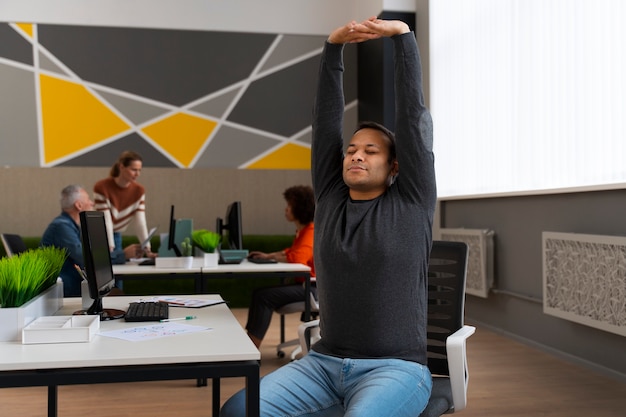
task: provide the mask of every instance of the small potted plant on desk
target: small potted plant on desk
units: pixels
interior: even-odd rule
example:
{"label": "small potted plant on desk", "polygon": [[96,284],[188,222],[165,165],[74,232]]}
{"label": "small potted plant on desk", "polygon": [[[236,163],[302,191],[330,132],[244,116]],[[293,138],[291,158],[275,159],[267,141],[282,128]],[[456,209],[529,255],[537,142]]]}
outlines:
{"label": "small potted plant on desk", "polygon": [[43,247],[24,252],[14,256],[0,259],[0,341],[20,340],[21,330],[29,321],[38,317],[54,314],[63,304],[63,282],[58,278],[64,262],[68,255],[65,250],[53,247]]}
{"label": "small potted plant on desk", "polygon": [[181,243],[180,249],[181,255],[184,263],[184,267],[189,268],[193,267],[193,246],[189,237],[186,237]]}
{"label": "small potted plant on desk", "polygon": [[192,231],[193,244],[196,246],[196,255],[204,257],[204,267],[217,267],[219,258],[218,253],[215,253],[215,250],[220,243],[221,237],[219,234],[203,229]]}

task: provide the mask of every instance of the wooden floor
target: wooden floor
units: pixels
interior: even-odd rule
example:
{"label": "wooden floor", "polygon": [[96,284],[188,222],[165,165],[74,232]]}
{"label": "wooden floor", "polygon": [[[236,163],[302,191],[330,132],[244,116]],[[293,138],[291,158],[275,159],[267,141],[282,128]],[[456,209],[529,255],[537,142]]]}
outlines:
{"label": "wooden floor", "polygon": [[[540,416],[557,417],[626,417],[626,384],[565,361],[479,327],[467,343],[470,368],[469,400],[468,407],[460,415],[467,417],[489,416],[514,417]],[[65,386],[59,388],[59,417],[127,417],[168,416],[185,417],[210,416],[210,387],[197,388],[194,380],[158,382]],[[17,388],[13,389],[0,389],[0,416],[39,417],[46,415],[47,388]],[[289,360],[277,358],[275,346],[278,341],[278,319],[275,317],[262,349],[261,371],[263,375],[285,364]],[[243,386],[243,378],[230,378],[222,381],[222,401]],[[295,314],[288,318],[288,334],[294,335],[299,317]],[[247,310],[235,309],[235,314],[241,323],[245,324]]]}

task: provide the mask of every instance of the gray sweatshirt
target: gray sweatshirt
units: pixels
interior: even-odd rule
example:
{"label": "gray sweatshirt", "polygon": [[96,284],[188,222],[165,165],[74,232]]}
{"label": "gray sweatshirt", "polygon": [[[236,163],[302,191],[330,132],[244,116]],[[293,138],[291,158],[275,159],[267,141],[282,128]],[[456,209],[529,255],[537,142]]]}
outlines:
{"label": "gray sweatshirt", "polygon": [[315,227],[315,264],[320,311],[322,339],[312,349],[318,352],[338,357],[361,358],[398,358],[426,364],[427,269],[432,239],[432,224],[436,198],[432,120],[424,104],[420,58],[414,33],[393,36],[396,103],[396,135],[399,172],[396,180],[383,195],[368,201],[352,201],[342,177],[343,146],[342,131],[344,105],[343,88],[343,46],[326,43],[320,65],[319,83],[314,109],[312,156],[312,177],[316,200]]}

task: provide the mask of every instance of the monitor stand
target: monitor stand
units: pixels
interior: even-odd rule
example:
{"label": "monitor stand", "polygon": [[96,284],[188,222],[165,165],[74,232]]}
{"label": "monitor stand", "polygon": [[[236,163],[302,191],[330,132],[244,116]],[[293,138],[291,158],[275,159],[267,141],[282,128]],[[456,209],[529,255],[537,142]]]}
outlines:
{"label": "monitor stand", "polygon": [[94,300],[92,306],[88,309],[75,311],[72,315],[99,315],[101,321],[105,321],[109,320],[120,319],[125,316],[125,311],[117,309],[102,308],[102,298],[97,298],[99,299]]}
{"label": "monitor stand", "polygon": [[[117,309],[103,309],[101,313],[95,315],[100,315],[100,320],[103,321],[119,319],[123,318],[125,315],[125,311]],[[79,310],[72,313],[74,315],[86,315],[93,314],[86,310]]]}

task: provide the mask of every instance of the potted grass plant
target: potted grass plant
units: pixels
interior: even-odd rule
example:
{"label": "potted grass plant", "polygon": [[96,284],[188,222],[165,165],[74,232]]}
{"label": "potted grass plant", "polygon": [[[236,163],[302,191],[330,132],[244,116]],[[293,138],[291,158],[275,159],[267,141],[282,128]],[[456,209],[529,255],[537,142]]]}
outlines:
{"label": "potted grass plant", "polygon": [[0,341],[15,340],[16,337],[21,336],[21,329],[31,321],[40,316],[53,314],[62,306],[63,292],[63,283],[58,277],[67,255],[66,250],[53,247],[44,247],[30,250],[14,256],[0,259]]}
{"label": "potted grass plant", "polygon": [[7,308],[19,307],[32,299],[55,284],[67,255],[65,250],[52,247],[43,247],[24,252],[15,256],[0,259],[0,308]]}
{"label": "potted grass plant", "polygon": [[213,253],[219,244],[221,239],[220,235],[214,232],[209,231],[205,229],[201,229],[192,231],[192,236],[193,244],[202,251],[206,253]]}
{"label": "potted grass plant", "polygon": [[219,257],[215,250],[218,246],[221,240],[221,236],[214,232],[209,231],[205,229],[201,229],[192,231],[192,239],[193,243],[196,248],[196,255],[204,257],[204,267],[217,267],[219,259]]}

